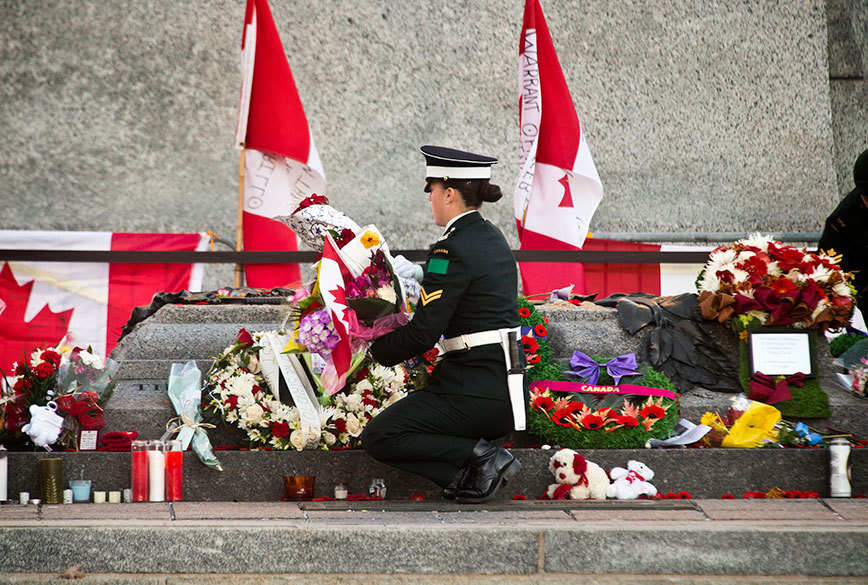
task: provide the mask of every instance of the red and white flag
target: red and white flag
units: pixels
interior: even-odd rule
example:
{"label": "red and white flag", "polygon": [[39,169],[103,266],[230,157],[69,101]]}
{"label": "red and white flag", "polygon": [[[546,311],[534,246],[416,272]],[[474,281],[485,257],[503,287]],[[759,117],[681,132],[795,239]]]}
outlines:
{"label": "red and white flag", "polygon": [[[245,251],[297,250],[296,237],[290,228],[272,217],[290,215],[304,198],[314,193],[325,195],[325,176],[287,59],[268,4],[267,0],[247,0],[242,44],[242,83],[236,131],[236,147],[245,149],[243,225]],[[297,264],[246,265],[246,284],[251,287],[264,288],[294,284],[300,281],[300,270]]]}
{"label": "red and white flag", "polygon": [[[521,249],[579,250],[583,245],[590,221],[603,196],[603,189],[584,136],[538,0],[526,0],[519,55],[520,173],[514,196],[515,213]],[[575,292],[583,292],[584,281],[581,263],[522,263],[521,268],[524,295],[550,291],[573,283]]]}
{"label": "red and white flag", "polygon": [[[162,291],[201,290],[203,268],[201,264],[144,264],[56,262],[3,262],[0,266],[0,298],[7,306],[0,316],[0,368],[9,375],[11,363],[20,360],[35,348],[55,345],[65,337],[69,343],[83,347],[91,346],[95,352],[105,356],[114,348],[123,328],[135,307],[150,304],[154,294]],[[0,249],[99,250],[206,251],[208,243],[208,235],[195,233],[187,234],[31,231],[1,230],[0,235]]]}
{"label": "red and white flag", "polygon": [[344,275],[350,276],[350,272],[345,265],[332,238],[327,235],[324,241],[324,247],[320,262],[317,282],[320,290],[320,294],[332,319],[332,323],[340,339],[338,345],[332,350],[320,380],[331,395],[343,388],[352,363],[352,350],[349,332],[349,323],[346,318],[348,307],[345,295]]}

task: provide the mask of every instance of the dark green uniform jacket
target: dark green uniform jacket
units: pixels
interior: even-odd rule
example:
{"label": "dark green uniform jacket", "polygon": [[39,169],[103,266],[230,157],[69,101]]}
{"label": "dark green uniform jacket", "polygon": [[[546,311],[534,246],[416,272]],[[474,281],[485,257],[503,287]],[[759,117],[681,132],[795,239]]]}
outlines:
{"label": "dark green uniform jacket", "polygon": [[[371,348],[372,355],[380,364],[393,365],[431,349],[441,336],[448,338],[467,333],[519,326],[517,302],[517,271],[514,257],[502,233],[476,211],[459,218],[430,249],[419,303],[411,323],[375,341]],[[503,351],[500,345],[489,345],[450,353],[433,369],[431,385],[425,389],[450,394],[460,394],[508,401],[507,381]]]}

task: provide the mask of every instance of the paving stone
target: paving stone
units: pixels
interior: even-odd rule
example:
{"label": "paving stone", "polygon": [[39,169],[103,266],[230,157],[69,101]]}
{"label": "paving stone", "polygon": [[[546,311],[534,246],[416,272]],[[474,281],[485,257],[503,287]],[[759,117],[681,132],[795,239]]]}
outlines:
{"label": "paving stone", "polygon": [[38,507],[34,505],[7,504],[0,506],[0,522],[10,521],[11,520],[36,520],[38,517]]}
{"label": "paving stone", "polygon": [[830,498],[822,501],[843,519],[849,521],[868,521],[868,499],[848,499]]}
{"label": "paving stone", "polygon": [[580,522],[597,522],[601,521],[622,522],[674,521],[705,521],[706,519],[699,510],[693,509],[671,510],[587,510],[577,509],[570,512],[573,518]]}
{"label": "paving stone", "polygon": [[699,504],[702,511],[712,520],[741,520],[752,521],[775,520],[799,520],[803,521],[818,520],[830,520],[834,518],[834,514],[819,500],[812,499],[782,500],[702,500]]}
{"label": "paving stone", "polygon": [[162,502],[138,502],[132,503],[109,504],[79,503],[68,505],[58,505],[42,506],[42,519],[46,521],[85,520],[161,520],[170,521],[171,517],[168,503]]}
{"label": "paving stone", "polygon": [[304,519],[304,514],[295,503],[267,502],[246,503],[228,502],[185,502],[173,502],[172,506],[176,520],[180,521],[187,520],[218,519]]}

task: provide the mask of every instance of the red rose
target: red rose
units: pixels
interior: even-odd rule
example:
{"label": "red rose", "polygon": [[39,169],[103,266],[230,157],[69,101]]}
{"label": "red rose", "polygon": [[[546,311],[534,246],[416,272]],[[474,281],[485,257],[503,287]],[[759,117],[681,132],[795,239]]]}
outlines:
{"label": "red rose", "polygon": [[249,347],[253,345],[253,339],[250,333],[246,329],[242,328],[238,333],[234,342],[244,348]]}
{"label": "red rose", "polygon": [[312,194],[312,195],[302,200],[298,207],[293,211],[293,215],[294,214],[303,209],[312,205],[321,204],[325,205],[329,204],[329,200],[324,196],[316,194]]}
{"label": "red rose", "polygon": [[274,437],[278,438],[282,438],[288,436],[290,432],[290,429],[288,423],[281,421],[272,424],[272,433]]}
{"label": "red rose", "polygon": [[347,424],[345,420],[337,418],[339,419],[334,419],[334,425],[337,432],[339,434],[345,433],[347,428]]}

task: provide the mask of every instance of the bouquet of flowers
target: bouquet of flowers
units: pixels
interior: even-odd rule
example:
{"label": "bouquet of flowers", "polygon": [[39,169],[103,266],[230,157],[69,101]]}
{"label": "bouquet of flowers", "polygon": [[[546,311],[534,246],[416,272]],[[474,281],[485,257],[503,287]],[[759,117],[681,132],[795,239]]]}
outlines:
{"label": "bouquet of flowers", "polygon": [[[99,430],[105,426],[103,408],[116,387],[116,375],[119,365],[111,359],[102,360],[91,348],[36,348],[25,361],[15,363],[12,370],[14,377],[6,380],[5,390],[0,398],[0,435],[12,438],[23,438],[23,433],[28,433],[33,440],[40,429],[30,425],[35,407],[47,414],[50,410],[64,416],[63,433],[56,436],[52,434],[52,440],[46,446],[60,439],[63,444],[78,447],[77,438],[80,430]],[[39,442],[47,441],[44,434]]]}
{"label": "bouquet of flowers", "polygon": [[399,279],[392,269],[392,258],[385,240],[374,225],[360,227],[344,215],[330,207],[324,197],[315,195],[304,200],[291,216],[283,219],[305,243],[322,251],[317,267],[316,278],[311,285],[297,291],[292,300],[293,310],[290,315],[296,323],[291,341],[284,352],[308,352],[318,354],[326,363],[317,381],[330,395],[342,390],[347,378],[361,363],[370,341],[407,323],[411,312],[409,299],[418,294],[418,283],[411,279]]}
{"label": "bouquet of flowers", "polygon": [[817,254],[780,243],[767,236],[755,235],[715,249],[697,280],[698,300],[704,318],[725,322],[738,315],[747,315],[758,320],[761,324],[815,329],[840,328],[848,323],[852,313],[854,292],[848,281],[848,275],[836,263],[834,258],[823,253]]}
{"label": "bouquet of flowers", "polygon": [[863,357],[861,360],[861,365],[853,367],[850,371],[852,378],[851,390],[857,395],[862,397],[866,397],[866,389],[868,389],[868,358]]}

